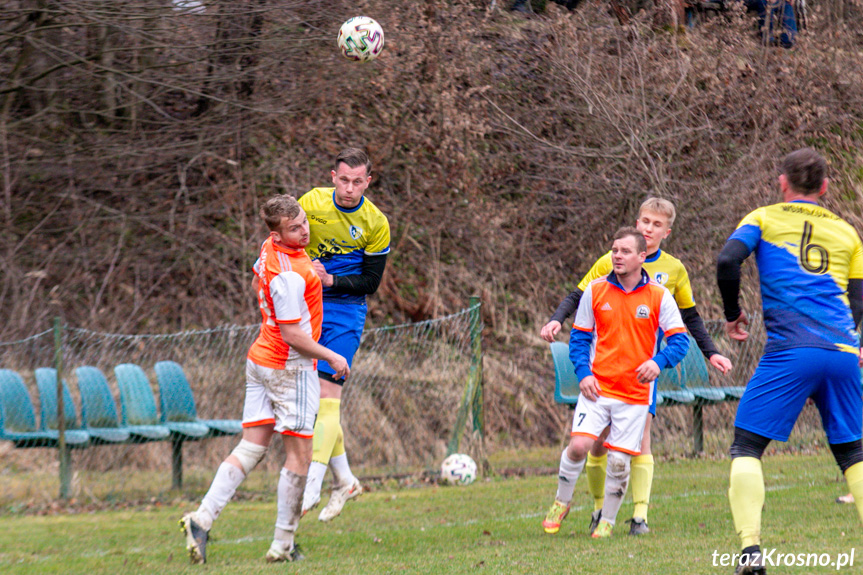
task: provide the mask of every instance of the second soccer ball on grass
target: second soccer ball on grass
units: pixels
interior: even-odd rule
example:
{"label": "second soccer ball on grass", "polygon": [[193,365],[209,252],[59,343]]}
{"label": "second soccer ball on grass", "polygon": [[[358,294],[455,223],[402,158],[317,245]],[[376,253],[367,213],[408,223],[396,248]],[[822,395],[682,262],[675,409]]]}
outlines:
{"label": "second soccer ball on grass", "polygon": [[468,454],[451,454],[442,462],[441,469],[441,479],[445,482],[452,485],[469,485],[475,481],[477,474],[477,466],[474,460]]}

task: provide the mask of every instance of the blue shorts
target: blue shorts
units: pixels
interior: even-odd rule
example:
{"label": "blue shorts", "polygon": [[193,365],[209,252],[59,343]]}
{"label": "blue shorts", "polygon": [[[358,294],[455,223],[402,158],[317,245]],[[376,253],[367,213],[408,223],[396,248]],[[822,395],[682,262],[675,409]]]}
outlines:
{"label": "blue shorts", "polygon": [[[359,346],[364,327],[367,308],[366,304],[347,304],[324,300],[323,307],[322,331],[318,343],[343,356],[351,367],[353,358]],[[339,384],[345,383],[343,379],[336,380],[332,377],[335,371],[326,361],[318,360],[318,367],[319,377]]]}
{"label": "blue shorts", "polygon": [[767,353],[761,359],[741,399],[736,415],[735,426],[771,439],[786,441],[807,399],[811,397],[819,410],[827,437],[830,445],[860,440],[863,423],[863,399],[861,395],[861,375],[857,356],[853,353],[817,348],[796,348]]}
{"label": "blue shorts", "polygon": [[658,385],[658,379],[653,381],[652,385],[653,389],[651,398],[649,406],[649,414],[654,417],[656,416],[657,389]]}

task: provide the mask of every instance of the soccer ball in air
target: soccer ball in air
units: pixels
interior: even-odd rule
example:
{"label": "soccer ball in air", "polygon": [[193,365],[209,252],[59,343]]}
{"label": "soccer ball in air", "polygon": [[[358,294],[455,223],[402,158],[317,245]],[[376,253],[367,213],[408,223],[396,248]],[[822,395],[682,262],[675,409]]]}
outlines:
{"label": "soccer ball in air", "polygon": [[337,42],[343,56],[351,60],[368,62],[376,58],[382,51],[384,44],[384,33],[380,25],[370,17],[358,16],[349,19],[341,26],[338,36]]}
{"label": "soccer ball in air", "polygon": [[473,459],[467,454],[451,454],[442,462],[441,469],[441,476],[442,480],[449,484],[456,485],[469,485],[476,479],[477,471],[477,466]]}

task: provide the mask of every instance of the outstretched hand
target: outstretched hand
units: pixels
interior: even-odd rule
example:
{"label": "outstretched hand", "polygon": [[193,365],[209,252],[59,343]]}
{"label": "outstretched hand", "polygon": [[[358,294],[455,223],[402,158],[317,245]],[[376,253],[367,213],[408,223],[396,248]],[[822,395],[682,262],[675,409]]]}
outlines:
{"label": "outstretched hand", "polygon": [[546,341],[550,343],[554,341],[556,335],[561,329],[561,323],[553,319],[543,326],[540,333],[541,337]]}
{"label": "outstretched hand", "polygon": [[727,373],[732,369],[733,365],[731,361],[726,357],[719,354],[713,354],[709,359],[710,364],[719,371],[723,374]]}

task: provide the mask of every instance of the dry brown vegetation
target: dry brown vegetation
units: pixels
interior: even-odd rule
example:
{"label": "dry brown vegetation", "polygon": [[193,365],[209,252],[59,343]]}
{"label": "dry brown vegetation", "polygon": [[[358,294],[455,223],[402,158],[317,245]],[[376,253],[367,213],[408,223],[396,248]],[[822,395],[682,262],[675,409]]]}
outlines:
{"label": "dry brown vegetation", "polygon": [[[550,3],[544,15],[526,20],[487,0],[364,0],[204,0],[205,13],[178,13],[168,0],[4,0],[0,23],[0,341],[44,330],[54,314],[77,326],[134,333],[257,321],[247,281],[261,235],[255,208],[269,193],[299,193],[327,183],[331,157],[346,144],[367,147],[376,165],[370,196],[391,218],[393,251],[382,288],[371,302],[373,324],[422,319],[461,309],[473,292],[483,296],[488,356],[486,368],[491,429],[527,441],[558,435],[564,415],[548,402],[551,367],[537,330],[597,256],[604,252],[615,228],[634,221],[638,204],[651,193],[675,200],[681,213],[666,247],[688,265],[703,316],[720,317],[712,272],[715,255],[739,218],[754,206],[775,200],[775,165],[784,153],[808,144],[829,157],[833,185],[826,203],[858,226],[862,224],[863,38],[858,0],[831,0],[813,7],[809,27],[792,51],[759,46],[751,17],[737,9],[705,20],[683,34],[652,28],[652,14],[640,13],[629,30],[619,27],[602,2],[588,0],[573,14]],[[387,33],[387,47],[379,60],[366,66],[340,59],[334,44],[339,22],[359,12],[378,18]]]}

